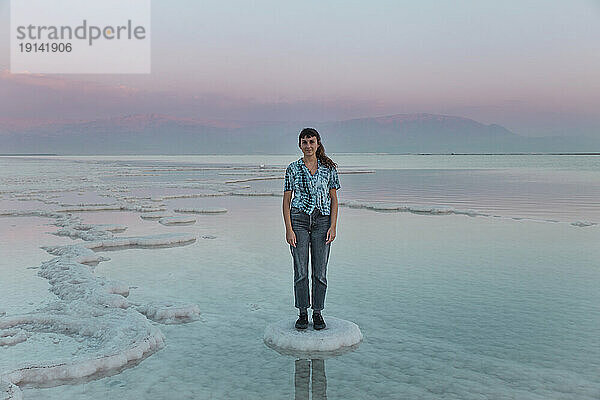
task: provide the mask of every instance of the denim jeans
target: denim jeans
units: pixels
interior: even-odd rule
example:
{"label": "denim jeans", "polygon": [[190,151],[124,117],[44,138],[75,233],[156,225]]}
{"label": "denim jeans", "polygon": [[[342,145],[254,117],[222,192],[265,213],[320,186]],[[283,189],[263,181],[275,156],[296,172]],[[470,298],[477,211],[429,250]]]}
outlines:
{"label": "denim jeans", "polygon": [[[316,207],[311,216],[297,208],[291,207],[291,218],[292,228],[296,236],[296,247],[290,246],[291,253],[293,258],[295,307],[306,309],[310,307],[312,297],[312,309],[319,311],[323,309],[327,285],[326,273],[330,249],[330,244],[325,243],[328,230],[330,226],[330,215],[322,215]],[[310,250],[312,291],[312,295],[309,299],[309,288],[308,271],[309,251]]]}

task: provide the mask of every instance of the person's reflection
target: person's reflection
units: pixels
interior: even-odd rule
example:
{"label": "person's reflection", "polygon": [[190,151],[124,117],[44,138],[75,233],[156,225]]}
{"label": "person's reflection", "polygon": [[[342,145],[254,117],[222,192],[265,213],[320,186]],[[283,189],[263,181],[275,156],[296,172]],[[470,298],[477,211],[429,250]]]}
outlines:
{"label": "person's reflection", "polygon": [[325,372],[325,365],[323,359],[311,359],[312,373],[312,396],[313,400],[327,400],[327,382]]}
{"label": "person's reflection", "polygon": [[295,361],[295,400],[309,400],[309,389],[310,367],[310,360],[304,359],[299,359]]}
{"label": "person's reflection", "polygon": [[324,360],[320,359],[314,359],[310,360],[306,359],[299,359],[295,361],[295,400],[309,400],[309,379],[311,376],[311,369],[312,371],[312,400],[327,400],[327,382],[325,372],[325,367]]}

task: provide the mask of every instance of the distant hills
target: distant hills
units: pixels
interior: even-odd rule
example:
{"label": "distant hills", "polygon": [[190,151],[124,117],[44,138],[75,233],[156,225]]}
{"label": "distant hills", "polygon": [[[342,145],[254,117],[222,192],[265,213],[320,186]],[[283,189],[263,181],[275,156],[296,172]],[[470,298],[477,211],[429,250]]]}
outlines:
{"label": "distant hills", "polygon": [[498,153],[521,152],[589,152],[600,151],[600,139],[580,137],[554,137],[532,138],[520,136],[499,125],[494,124],[488,125],[466,118],[431,114],[403,114],[329,122],[254,122],[205,120],[182,118],[159,114],[137,114],[89,121],[36,123],[31,125],[0,121],[0,153],[113,154],[290,154],[296,150],[298,133],[303,127],[312,126],[321,132],[327,151],[332,153],[353,152],[414,153]]}

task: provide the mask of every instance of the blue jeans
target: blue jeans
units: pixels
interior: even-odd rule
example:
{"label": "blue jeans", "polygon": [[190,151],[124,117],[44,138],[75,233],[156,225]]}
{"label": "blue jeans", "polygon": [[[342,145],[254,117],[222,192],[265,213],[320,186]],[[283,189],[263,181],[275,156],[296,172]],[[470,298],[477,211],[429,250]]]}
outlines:
{"label": "blue jeans", "polygon": [[295,307],[301,309],[306,309],[310,307],[308,271],[309,250],[310,248],[312,291],[312,309],[318,311],[323,310],[327,284],[326,274],[330,248],[330,244],[325,244],[328,230],[330,226],[330,215],[322,215],[317,208],[309,215],[297,208],[291,206],[291,218],[292,228],[296,236],[296,247],[290,246],[291,253],[293,258]]}

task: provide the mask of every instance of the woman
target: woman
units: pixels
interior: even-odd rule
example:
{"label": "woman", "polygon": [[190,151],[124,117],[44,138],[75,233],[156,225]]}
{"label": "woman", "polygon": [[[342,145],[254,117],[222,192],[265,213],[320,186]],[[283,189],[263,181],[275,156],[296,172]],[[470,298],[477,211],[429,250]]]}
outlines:
{"label": "woman", "polygon": [[[321,313],[324,307],[324,302],[327,285],[326,272],[331,243],[335,238],[338,207],[337,191],[340,187],[337,171],[337,165],[326,154],[319,133],[313,128],[304,128],[299,135],[299,146],[305,156],[287,166],[285,177],[283,204],[283,214],[286,230],[286,240],[289,244],[293,259],[295,307],[299,309],[299,317],[295,324],[296,329],[306,329],[308,325],[308,308],[312,305],[313,312],[312,317],[314,329],[319,330],[326,326]],[[312,294],[309,298],[308,267],[309,247],[311,258]]]}

